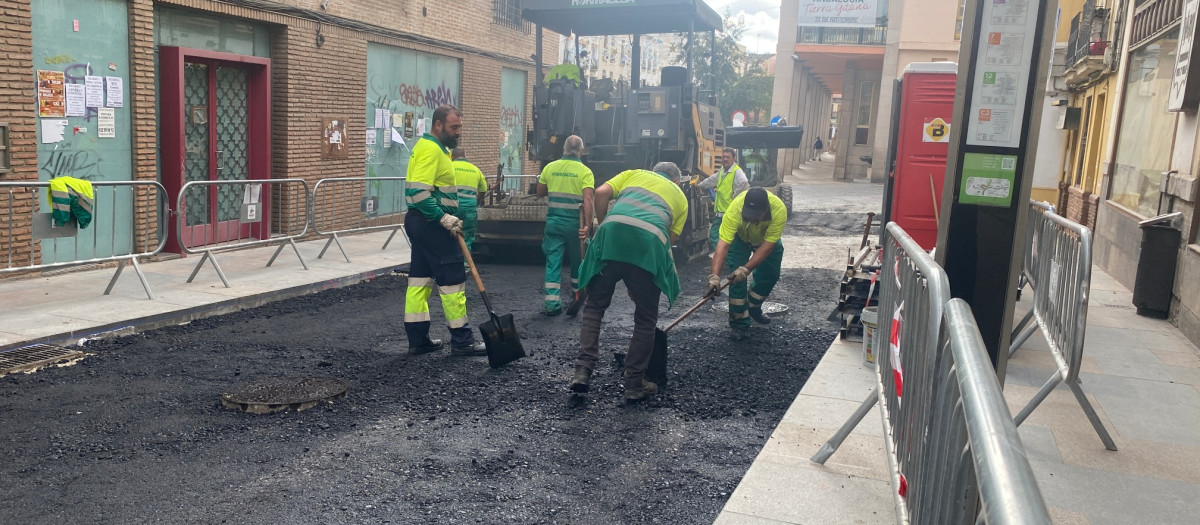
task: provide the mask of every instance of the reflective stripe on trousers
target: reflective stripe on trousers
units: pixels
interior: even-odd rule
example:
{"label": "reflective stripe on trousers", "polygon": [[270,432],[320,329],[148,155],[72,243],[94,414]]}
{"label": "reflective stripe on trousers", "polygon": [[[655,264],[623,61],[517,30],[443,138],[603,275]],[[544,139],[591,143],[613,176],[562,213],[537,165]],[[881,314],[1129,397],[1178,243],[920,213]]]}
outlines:
{"label": "reflective stripe on trousers", "polygon": [[546,225],[542,248],[546,261],[544,283],[544,310],[551,311],[562,308],[561,291],[561,283],[564,264],[568,267],[572,284],[572,290],[577,289],[578,281],[578,272],[581,261],[577,221],[561,221],[548,220]]}
{"label": "reflective stripe on trousers", "polygon": [[[745,281],[730,285],[728,289],[729,305],[729,324],[733,327],[741,326],[746,327],[750,326],[749,308],[759,308],[773,289],[779,278],[784,248],[782,244],[776,244],[772,252],[761,265],[752,272],[749,290]],[[725,270],[726,274],[743,265],[751,258],[753,247],[739,238],[735,238],[731,245],[726,259]]]}

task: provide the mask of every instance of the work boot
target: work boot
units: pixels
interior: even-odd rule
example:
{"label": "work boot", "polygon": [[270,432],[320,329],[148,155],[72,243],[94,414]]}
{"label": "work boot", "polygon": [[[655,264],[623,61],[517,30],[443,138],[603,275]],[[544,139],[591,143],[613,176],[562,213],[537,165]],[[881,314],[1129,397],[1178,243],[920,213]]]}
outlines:
{"label": "work boot", "polygon": [[424,345],[414,347],[410,347],[409,351],[410,355],[418,355],[433,352],[439,350],[443,347],[443,341],[440,339],[430,339],[428,343]]}
{"label": "work boot", "polygon": [[770,324],[771,321],[770,318],[765,315],[760,307],[758,308],[749,308],[749,316],[755,321],[761,324]]}
{"label": "work boot", "polygon": [[456,356],[487,356],[486,344],[477,341],[468,345],[451,347],[451,355]]}
{"label": "work boot", "polygon": [[548,308],[544,308],[543,313],[546,317],[554,317],[562,314],[563,310],[560,304],[559,306],[555,307]]}
{"label": "work boot", "polygon": [[580,365],[576,367],[574,375],[568,386],[571,391],[578,393],[587,393],[589,390],[590,377],[592,373],[591,369],[590,369],[585,366]]}
{"label": "work boot", "polygon": [[739,342],[750,340],[749,327],[736,326],[738,327],[731,327],[731,331],[729,336],[731,340]]}
{"label": "work boot", "polygon": [[624,398],[626,403],[636,403],[644,400],[658,392],[658,388],[656,384],[652,382],[643,379],[640,387],[630,388],[627,387],[624,391]]}

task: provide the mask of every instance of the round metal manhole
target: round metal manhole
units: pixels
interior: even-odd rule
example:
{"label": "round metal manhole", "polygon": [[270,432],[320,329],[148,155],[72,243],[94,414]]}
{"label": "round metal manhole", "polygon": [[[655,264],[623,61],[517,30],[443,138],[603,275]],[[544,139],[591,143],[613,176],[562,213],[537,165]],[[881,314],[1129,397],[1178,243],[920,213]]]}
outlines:
{"label": "round metal manhole", "polygon": [[346,383],[335,379],[318,377],[305,377],[301,378],[266,378],[239,385],[220,395],[223,406],[255,414],[265,414],[288,410],[302,411],[311,408],[324,401],[331,401],[345,396],[348,389]]}
{"label": "round metal manhole", "polygon": [[[789,311],[789,307],[785,304],[769,301],[763,303],[762,309],[765,314],[770,315],[781,315],[785,314]],[[718,301],[713,304],[712,309],[713,311],[724,312],[729,312],[728,301]]]}

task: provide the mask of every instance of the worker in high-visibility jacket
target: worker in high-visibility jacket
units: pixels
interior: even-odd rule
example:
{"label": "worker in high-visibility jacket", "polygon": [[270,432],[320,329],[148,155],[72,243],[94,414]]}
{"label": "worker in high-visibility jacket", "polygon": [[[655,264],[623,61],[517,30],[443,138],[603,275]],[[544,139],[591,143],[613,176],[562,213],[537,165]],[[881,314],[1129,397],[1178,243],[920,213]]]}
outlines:
{"label": "worker in high-visibility jacket", "polygon": [[455,216],[462,220],[464,236],[469,250],[473,251],[473,247],[476,233],[478,199],[480,194],[487,191],[488,185],[482,172],[465,158],[465,150],[460,147],[452,148],[452,162],[457,186],[458,208]]}
{"label": "worker in high-visibility jacket", "polygon": [[562,158],[546,165],[538,179],[537,192],[538,197],[547,197],[547,213],[542,248],[545,258],[544,296],[543,313],[549,316],[559,315],[563,311],[561,287],[562,264],[568,265],[573,290],[578,287],[578,268],[581,261],[578,232],[581,227],[579,211],[582,204],[584,225],[590,225],[593,217],[592,203],[594,188],[594,177],[592,171],[579,160],[584,148],[583,140],[574,134],[565,139]]}
{"label": "worker in high-visibility jacket", "polygon": [[715,194],[713,201],[714,205],[714,214],[709,232],[710,247],[715,251],[718,242],[721,220],[732,200],[750,187],[749,181],[742,169],[736,163],[736,150],[732,148],[724,148],[721,159],[722,170],[698,183],[699,188],[714,190]]}
{"label": "worker in high-visibility jacket", "polygon": [[[708,278],[708,291],[713,294],[719,289],[722,269],[727,272],[730,285],[728,290],[729,322],[734,340],[748,339],[751,319],[762,324],[770,324],[770,319],[762,312],[762,305],[779,279],[784,247],[780,240],[787,218],[786,206],[778,197],[759,187],[748,190],[732,200],[723,217],[718,245],[711,264],[711,272]],[[752,273],[754,277],[747,296],[747,279]]]}
{"label": "worker in high-visibility jacket", "polygon": [[421,354],[439,350],[443,341],[429,338],[430,316],[428,300],[436,283],[451,336],[451,355],[486,355],[485,344],[476,341],[468,322],[466,305],[464,259],[456,236],[462,235],[462,221],[454,215],[458,207],[457,184],[450,156],[450,148],[456,147],[462,129],[461,112],[452,106],[444,105],[435,109],[430,130],[419,139],[412,149],[407,170],[405,195],[408,206],[404,224],[411,243],[411,259],[405,303],[405,329],[411,354]]}
{"label": "worker in high-visibility jacket", "polygon": [[[599,338],[602,320],[619,281],[623,283],[634,304],[634,329],[623,366],[624,398],[626,402],[640,402],[658,391],[656,384],[643,378],[654,348],[660,298],[664,293],[671,305],[681,290],[670,247],[679,237],[687,219],[688,201],[678,185],[681,170],[671,162],[660,162],[652,170],[628,170],[613,177],[595,191],[595,211],[601,222],[589,246],[580,271],[581,285],[587,288],[587,296],[582,315],[580,346],[574,375],[567,388],[578,393],[588,392],[591,375],[599,360]],[[588,227],[578,230],[581,238],[588,234]],[[610,212],[608,202],[614,201]]]}

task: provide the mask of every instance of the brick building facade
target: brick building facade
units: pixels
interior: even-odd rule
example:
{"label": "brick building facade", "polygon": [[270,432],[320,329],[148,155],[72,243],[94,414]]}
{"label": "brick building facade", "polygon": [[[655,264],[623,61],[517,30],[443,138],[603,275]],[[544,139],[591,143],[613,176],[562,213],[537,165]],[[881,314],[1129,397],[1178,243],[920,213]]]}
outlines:
{"label": "brick building facade", "polygon": [[[160,59],[166,46],[199,50],[211,68],[237,66],[237,55],[269,64],[269,108],[263,112],[268,138],[247,136],[247,130],[238,130],[240,139],[251,145],[262,139],[264,150],[250,153],[268,161],[269,168],[247,178],[300,178],[311,182],[321,178],[401,174],[408,157],[399,149],[385,167],[374,160],[383,149],[384,135],[415,141],[413,121],[429,117],[438,103],[453,102],[464,112],[463,148],[485,174],[494,175],[502,162],[509,173],[520,170],[535,78],[533,62],[535,35],[511,13],[498,9],[495,0],[87,0],[0,0],[0,39],[6,46],[0,57],[0,123],[8,123],[10,167],[0,171],[0,182],[43,181],[60,174],[102,180],[163,180],[183,158],[165,158],[171,130],[203,122],[207,105],[169,99],[173,94],[163,92],[164,64]],[[39,114],[37,72],[56,70],[65,72],[68,84],[87,76],[111,75],[124,81],[124,100],[116,105],[116,138],[99,136],[90,100],[85,117]],[[14,224],[0,223],[0,251],[31,244],[28,218],[36,209],[14,209]],[[322,155],[323,135],[330,119],[345,121],[344,155]],[[66,120],[68,134],[58,142],[51,141],[41,120]],[[95,162],[64,164],[50,158],[74,150]],[[21,266],[39,258],[38,249],[19,254],[7,267]],[[397,115],[380,128],[371,113],[381,109]],[[202,116],[178,115],[164,110],[179,106]],[[85,36],[96,45],[69,43]],[[299,199],[283,199],[282,205],[299,205]],[[251,123],[259,108],[249,107]],[[420,85],[424,77],[435,85]],[[548,42],[558,37],[546,32]]]}

